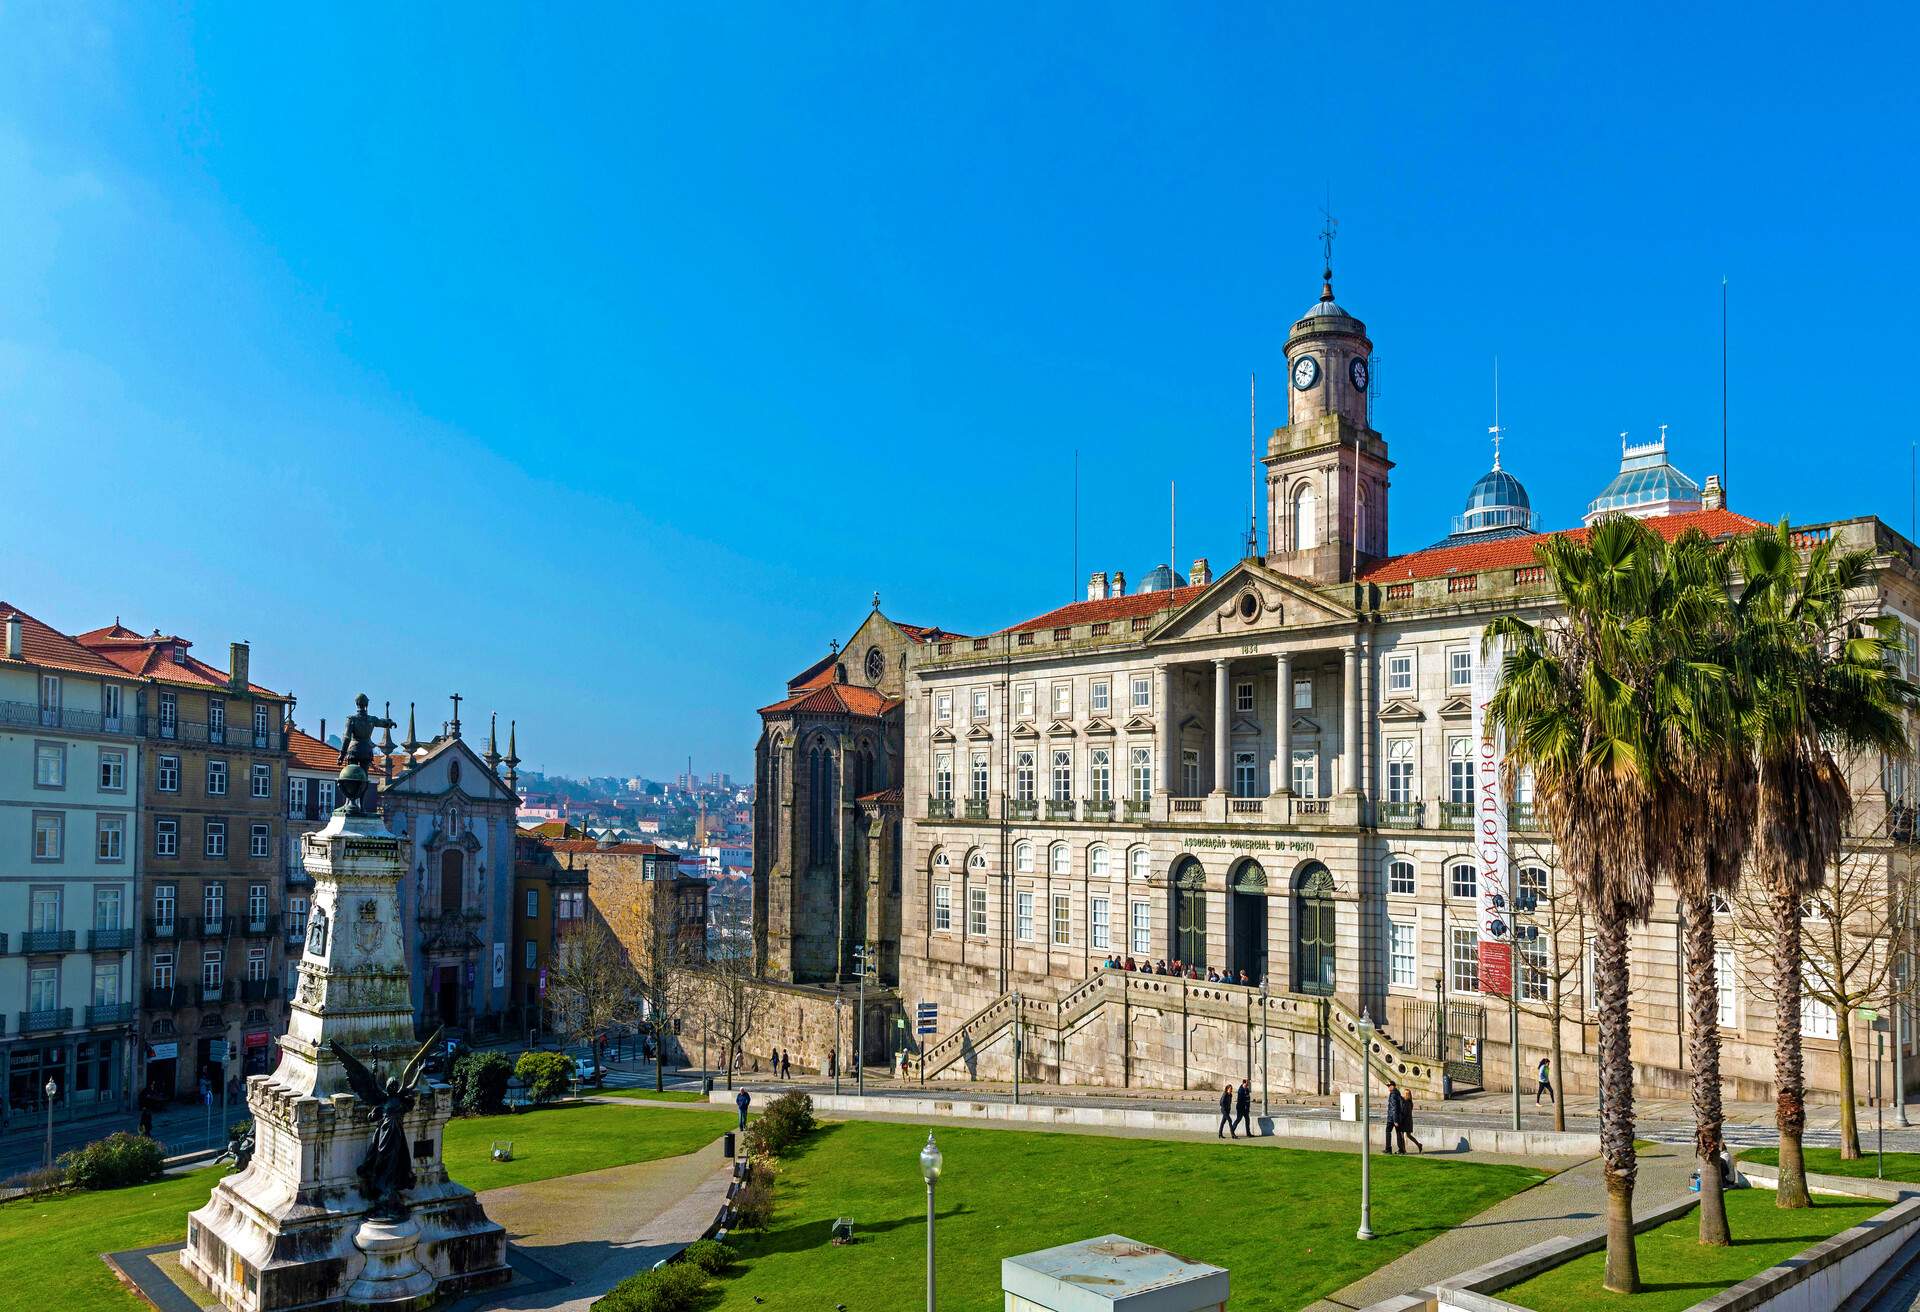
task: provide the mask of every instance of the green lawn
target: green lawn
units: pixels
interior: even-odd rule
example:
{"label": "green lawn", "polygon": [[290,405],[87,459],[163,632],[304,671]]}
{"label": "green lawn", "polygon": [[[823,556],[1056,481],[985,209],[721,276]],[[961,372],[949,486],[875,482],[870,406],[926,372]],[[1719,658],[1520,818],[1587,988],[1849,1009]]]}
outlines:
{"label": "green lawn", "polygon": [[[999,1262],[1008,1256],[1113,1232],[1227,1267],[1232,1273],[1235,1310],[1296,1309],[1332,1292],[1546,1175],[1532,1169],[1410,1158],[1373,1157],[1374,1242],[1356,1241],[1359,1159],[1350,1153],[1003,1130],[943,1128],[936,1133],[946,1163],[938,1194],[938,1275],[943,1312],[996,1312],[1001,1306]],[[916,1303],[924,1282],[925,1193],[916,1158],[928,1134],[925,1126],[854,1122],[825,1125],[812,1143],[782,1163],[771,1230],[735,1236],[745,1259],[740,1273],[721,1282],[722,1308],[780,1312],[844,1304],[849,1312],[893,1312]],[[844,1248],[829,1244],[829,1225],[840,1214],[853,1217],[858,1241]]]}
{"label": "green lawn", "polygon": [[[9,1289],[32,1290],[35,1312],[91,1312],[95,1309],[148,1309],[148,1305],[124,1290],[97,1255],[184,1239],[187,1213],[201,1206],[225,1168],[220,1166],[130,1189],[26,1199],[0,1204],[0,1270]],[[444,1157],[450,1173],[462,1183],[479,1190],[684,1154],[705,1147],[736,1119],[731,1112],[645,1109],[609,1104],[573,1104],[502,1117],[454,1120],[445,1131]],[[488,1154],[495,1138],[513,1139],[516,1161],[494,1164]]]}
{"label": "green lawn", "polygon": [[1699,1223],[1696,1211],[1639,1235],[1636,1245],[1643,1291],[1631,1297],[1610,1293],[1602,1288],[1604,1253],[1588,1254],[1515,1286],[1497,1291],[1498,1298],[1543,1312],[1588,1312],[1611,1306],[1638,1312],[1660,1312],[1688,1308],[1712,1294],[1771,1267],[1811,1245],[1863,1221],[1891,1205],[1885,1201],[1816,1197],[1812,1209],[1780,1209],[1771,1189],[1754,1188],[1732,1191],[1725,1196],[1730,1229],[1736,1241],[1728,1248],[1704,1247],[1698,1244]]}
{"label": "green lawn", "polygon": [[688,1103],[708,1103],[707,1095],[695,1090],[667,1090],[657,1091],[641,1088],[625,1088],[601,1090],[588,1088],[584,1093],[600,1097],[625,1100]]}
{"label": "green lawn", "polygon": [[[1876,1157],[1870,1150],[1859,1159],[1841,1160],[1838,1148],[1807,1147],[1803,1151],[1806,1168],[1810,1173],[1843,1176],[1873,1178],[1876,1173]],[[1885,1156],[1885,1179],[1909,1182],[1920,1181],[1920,1153],[1906,1152],[1887,1152]],[[1742,1162],[1778,1167],[1778,1148],[1753,1148],[1741,1151],[1739,1157]]]}

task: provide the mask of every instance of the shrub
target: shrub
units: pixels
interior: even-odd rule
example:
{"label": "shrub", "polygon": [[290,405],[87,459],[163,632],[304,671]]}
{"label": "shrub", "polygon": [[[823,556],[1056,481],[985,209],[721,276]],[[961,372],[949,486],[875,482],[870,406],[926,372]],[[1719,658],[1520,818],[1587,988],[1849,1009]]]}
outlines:
{"label": "shrub", "polygon": [[736,1192],[732,1204],[736,1226],[746,1229],[765,1230],[771,1222],[773,1211],[773,1187],[775,1172],[756,1160],[751,1167],[747,1178]]}
{"label": "shrub", "polygon": [[503,1112],[507,1083],[515,1073],[514,1063],[502,1052],[472,1052],[461,1057],[453,1064],[451,1082],[456,1109],[463,1115],[494,1115]]}
{"label": "shrub", "polygon": [[707,1287],[707,1275],[698,1266],[687,1263],[675,1263],[645,1271],[618,1284],[605,1296],[592,1305],[594,1312],[688,1312],[697,1307]]}
{"label": "shrub", "polygon": [[82,1189],[106,1189],[142,1183],[159,1178],[164,1170],[162,1145],[151,1139],[125,1132],[117,1133],[61,1155],[59,1164],[67,1184]]}
{"label": "shrub", "polygon": [[59,1166],[52,1167],[37,1167],[0,1180],[0,1190],[20,1189],[32,1193],[40,1193],[63,1187],[67,1181],[65,1171]]}
{"label": "shrub", "polygon": [[749,1126],[746,1135],[746,1145],[750,1155],[779,1156],[810,1136],[817,1127],[810,1096],[797,1090],[783,1094],[772,1100],[760,1117]]}
{"label": "shrub", "polygon": [[533,1102],[544,1102],[564,1094],[568,1089],[574,1066],[572,1058],[562,1053],[528,1051],[521,1054],[513,1071],[526,1087],[529,1096]]}
{"label": "shrub", "polygon": [[234,1121],[229,1125],[227,1133],[229,1141],[238,1141],[253,1133],[253,1122],[251,1118]]}
{"label": "shrub", "polygon": [[682,1254],[682,1260],[695,1266],[710,1275],[721,1275],[730,1269],[737,1259],[737,1251],[722,1241],[711,1239],[701,1239],[688,1246]]}

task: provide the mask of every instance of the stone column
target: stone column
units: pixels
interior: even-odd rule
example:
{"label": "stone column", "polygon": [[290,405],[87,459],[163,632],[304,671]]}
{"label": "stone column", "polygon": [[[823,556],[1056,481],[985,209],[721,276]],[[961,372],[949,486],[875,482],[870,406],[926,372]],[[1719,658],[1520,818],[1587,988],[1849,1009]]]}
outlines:
{"label": "stone column", "polygon": [[1374,717],[1375,663],[1376,654],[1371,641],[1364,634],[1358,639],[1360,676],[1359,682],[1360,722],[1359,748],[1360,774],[1360,792],[1371,798],[1376,793],[1375,730],[1376,722]]}
{"label": "stone column", "polygon": [[1156,669],[1156,706],[1159,734],[1159,776],[1157,780],[1157,790],[1172,795],[1176,778],[1178,733],[1173,706],[1173,671],[1171,665],[1163,664]]}
{"label": "stone column", "polygon": [[1229,791],[1231,775],[1230,760],[1230,693],[1229,660],[1223,657],[1214,660],[1215,676],[1214,792],[1223,794]]}
{"label": "stone column", "polygon": [[1293,717],[1292,692],[1292,662],[1290,652],[1276,655],[1277,700],[1276,707],[1276,761],[1275,774],[1271,791],[1275,795],[1291,795],[1291,721]]}
{"label": "stone column", "polygon": [[1361,702],[1359,684],[1360,651],[1357,636],[1354,642],[1344,650],[1342,695],[1345,709],[1345,722],[1342,747],[1344,784],[1343,791],[1357,793],[1360,787],[1360,772]]}

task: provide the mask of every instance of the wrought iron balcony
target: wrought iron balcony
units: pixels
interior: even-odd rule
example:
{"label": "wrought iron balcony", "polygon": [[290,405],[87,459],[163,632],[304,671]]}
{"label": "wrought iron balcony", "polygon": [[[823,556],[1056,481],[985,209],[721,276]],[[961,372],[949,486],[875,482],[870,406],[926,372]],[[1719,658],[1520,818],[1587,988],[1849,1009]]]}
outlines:
{"label": "wrought iron balcony", "polygon": [[148,736],[169,741],[247,751],[283,751],[286,747],[285,729],[271,729],[264,734],[254,732],[250,726],[232,724],[213,726],[203,722],[176,720],[168,722],[151,715],[148,720]]}
{"label": "wrought iron balcony", "polygon": [[219,1005],[232,996],[232,983],[224,980],[221,984],[209,985],[203,982],[196,987],[195,998],[201,1006],[212,1005]]}
{"label": "wrought iron balcony", "polygon": [[125,928],[96,928],[89,931],[88,946],[90,951],[124,950],[132,948],[134,941],[134,933],[130,926]]}
{"label": "wrought iron balcony", "polygon": [[1386,827],[1403,828],[1419,828],[1423,826],[1425,805],[1422,801],[1388,802],[1382,804],[1381,811],[1382,822]]}
{"label": "wrought iron balcony", "polygon": [[135,1007],[130,1003],[92,1004],[85,1009],[86,1025],[91,1026],[131,1023],[135,1015]]}
{"label": "wrought iron balcony", "polygon": [[304,919],[298,922],[290,921],[286,928],[286,941],[290,946],[301,944],[305,937],[306,927]]}
{"label": "wrought iron balcony", "polygon": [[278,932],[280,917],[279,913],[269,913],[262,916],[249,916],[242,918],[242,932],[248,937],[261,937],[270,936]]}
{"label": "wrought iron balcony", "polygon": [[23,1035],[64,1030],[72,1026],[73,1008],[66,1007],[31,1011],[19,1012],[19,1033]]}
{"label": "wrought iron balcony", "polygon": [[1113,803],[1111,799],[1088,799],[1083,804],[1083,817],[1089,821],[1099,820],[1106,821],[1111,820],[1113,815]]}
{"label": "wrought iron balcony", "polygon": [[185,936],[180,932],[181,926],[174,920],[160,921],[154,918],[147,918],[145,922],[145,935],[150,940],[172,940]]}
{"label": "wrought iron balcony", "polygon": [[234,934],[238,917],[230,915],[221,916],[200,916],[196,923],[197,937],[204,940],[224,939]]}
{"label": "wrought iron balcony", "polygon": [[76,932],[71,930],[28,930],[21,935],[21,953],[26,954],[64,952],[75,950]]}
{"label": "wrought iron balcony", "polygon": [[269,979],[247,979],[240,983],[240,998],[247,1002],[260,1001],[276,996],[275,982]]}
{"label": "wrought iron balcony", "polygon": [[1473,822],[1473,806],[1469,803],[1441,802],[1442,829],[1471,829]]}
{"label": "wrought iron balcony", "polygon": [[971,820],[984,820],[988,818],[988,800],[983,797],[966,799],[963,804],[964,808],[964,818]]}
{"label": "wrought iron balcony", "polygon": [[1047,820],[1072,820],[1075,815],[1075,805],[1070,799],[1050,799],[1045,804],[1045,815]]}
{"label": "wrought iron balcony", "polygon": [[177,985],[168,986],[150,986],[143,990],[142,1001],[143,1008],[150,1011],[168,1011],[187,1005],[190,1000],[189,991],[185,986]]}
{"label": "wrought iron balcony", "polygon": [[1031,800],[1009,799],[1005,804],[1009,819],[1030,821],[1036,818],[1038,811],[1038,802]]}
{"label": "wrought iron balcony", "polygon": [[931,819],[951,819],[954,813],[953,798],[929,797],[927,808],[927,816]]}
{"label": "wrought iron balcony", "polygon": [[0,701],[0,725],[68,730],[81,733],[141,736],[141,718],[132,714],[108,716],[96,710],[91,711],[68,707],[44,707],[28,702]]}

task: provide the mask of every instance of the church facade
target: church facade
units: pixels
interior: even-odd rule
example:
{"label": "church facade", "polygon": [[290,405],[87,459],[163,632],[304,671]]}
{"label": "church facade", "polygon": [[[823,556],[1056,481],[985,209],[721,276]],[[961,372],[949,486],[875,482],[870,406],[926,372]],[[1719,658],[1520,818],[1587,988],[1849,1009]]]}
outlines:
{"label": "church facade", "polygon": [[[1426,549],[1394,555],[1388,548],[1389,447],[1369,421],[1370,342],[1364,325],[1334,302],[1330,275],[1319,300],[1288,333],[1288,424],[1273,431],[1264,454],[1267,550],[1215,575],[1203,560],[1184,578],[1162,565],[1132,594],[1120,576],[1093,575],[1086,599],[983,636],[938,635],[904,644],[898,684],[888,650],[872,733],[895,732],[902,840],[897,949],[902,1002],[937,1001],[948,1027],[1001,999],[1080,999],[1111,958],[1185,963],[1224,980],[1216,1001],[1257,990],[1379,1017],[1401,1046],[1504,1084],[1508,1001],[1481,993],[1479,873],[1472,838],[1478,756],[1472,697],[1485,625],[1498,614],[1544,618],[1555,606],[1524,486],[1495,460],[1445,537]],[[1522,778],[1511,803],[1511,881],[1548,908],[1515,962],[1524,1070],[1548,1050],[1556,1010],[1571,1083],[1581,1088],[1595,1038],[1583,925],[1560,898],[1555,857]],[[1677,907],[1669,889],[1634,945],[1635,1061],[1648,1087],[1681,1085],[1684,1041]],[[1663,443],[1625,451],[1621,471],[1588,512],[1637,514],[1667,538],[1693,527],[1722,538],[1760,524],[1728,510],[1717,478],[1702,489],[1668,464]],[[1721,984],[1726,1076],[1742,1096],[1771,1096],[1772,1004],[1754,984],[1768,968],[1764,946],[1743,940],[1727,907]],[[1911,546],[1876,519],[1801,528],[1805,544],[1830,539],[1875,550],[1878,588],[1862,605],[1900,614],[1912,639],[1920,602]],[[1891,887],[1913,864],[1885,818],[1909,804],[1903,767],[1858,762],[1859,845]],[[1230,1041],[1206,1063],[1182,1034],[1176,1071],[1122,1024],[1108,1044],[1112,1082],[1184,1084],[1200,1067],[1236,1078],[1253,1064]],[[761,776],[762,817],[781,826],[755,843],[773,867],[806,827],[810,793],[775,769]],[[847,930],[827,904],[768,896],[769,946]],[[1808,1016],[1809,1075],[1815,1087],[1836,1088],[1832,1017]],[[768,738],[807,753],[836,730],[768,720]],[[800,687],[762,715],[792,715],[812,696]],[[859,683],[858,635],[834,670]]]}

